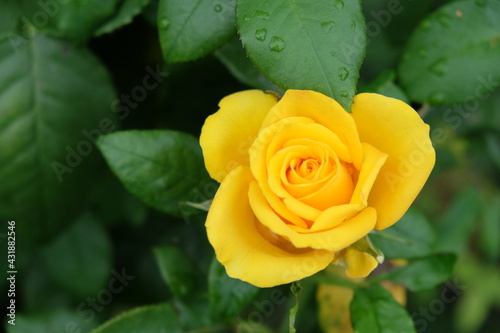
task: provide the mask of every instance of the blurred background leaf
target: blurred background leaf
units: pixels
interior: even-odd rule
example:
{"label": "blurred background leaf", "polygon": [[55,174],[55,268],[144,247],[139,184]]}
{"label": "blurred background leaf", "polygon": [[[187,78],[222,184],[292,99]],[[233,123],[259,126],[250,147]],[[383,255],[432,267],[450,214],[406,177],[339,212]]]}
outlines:
{"label": "blurred background leaf", "polygon": [[112,333],[127,332],[131,333],[154,332],[166,332],[179,333],[183,332],[180,327],[177,321],[177,314],[171,305],[167,303],[162,304],[135,308],[112,319],[91,332],[94,333]]}
{"label": "blurred background leaf", "polygon": [[92,181],[93,175],[100,167],[99,154],[95,153],[94,141],[97,135],[116,128],[115,117],[110,108],[115,94],[108,72],[94,55],[85,48],[63,41],[42,35],[38,35],[16,50],[5,37],[0,43],[0,98],[2,102],[2,111],[0,115],[1,138],[0,145],[0,164],[5,165],[0,171],[0,215],[4,218],[16,215],[18,231],[23,240],[23,248],[28,249],[32,242],[48,239],[79,214],[86,202],[88,193],[95,185]]}
{"label": "blurred background leaf", "polygon": [[412,99],[421,103],[426,102],[438,105],[460,103],[466,98],[475,99],[483,98],[487,94],[499,86],[500,70],[496,65],[500,56],[500,22],[497,18],[500,14],[500,3],[495,0],[480,1],[455,1],[438,9],[420,23],[408,42],[399,68],[399,72],[402,84]]}
{"label": "blurred background leaf", "polygon": [[110,274],[111,268],[111,244],[107,234],[95,217],[88,213],[79,217],[71,226],[45,247],[42,253],[42,259],[52,278],[62,287],[72,294],[79,298],[84,298],[89,295],[95,294],[103,288]]}
{"label": "blurred background leaf", "polygon": [[433,227],[422,213],[411,207],[401,219],[398,223],[384,230],[371,233],[369,237],[376,247],[381,250],[385,257],[391,259],[405,259],[419,257],[427,255],[432,252],[436,239],[435,231]]}

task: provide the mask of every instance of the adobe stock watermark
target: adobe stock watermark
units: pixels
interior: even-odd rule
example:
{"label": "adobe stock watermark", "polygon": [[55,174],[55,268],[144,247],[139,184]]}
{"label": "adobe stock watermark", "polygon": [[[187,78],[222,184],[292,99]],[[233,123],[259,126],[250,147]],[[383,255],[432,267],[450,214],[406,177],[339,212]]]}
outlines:
{"label": "adobe stock watermark", "polygon": [[[89,323],[95,319],[97,313],[102,312],[106,306],[110,304],[116,295],[122,292],[136,276],[127,274],[126,269],[122,268],[120,272],[116,271],[115,269],[111,270],[112,277],[108,282],[106,288],[102,289],[93,297],[88,297],[76,307],[76,313],[85,323]],[[68,321],[61,330],[54,332],[55,333],[82,333],[82,330],[76,321]]]}
{"label": "adobe stock watermark", "polygon": [[238,326],[237,333],[247,333],[254,332],[260,327],[264,324],[265,319],[270,318],[275,312],[278,305],[284,304],[287,300],[287,298],[282,291],[278,289],[275,289],[270,292],[269,299],[261,301],[255,301],[252,303],[255,309],[249,313],[245,322],[242,318],[238,318]]}
{"label": "adobe stock watermark", "polygon": [[[397,156],[398,162],[396,172],[390,171],[385,171],[383,176],[391,191],[395,191],[397,184],[413,176],[423,165],[427,161],[426,157],[433,149],[431,143],[440,144],[444,142],[448,139],[448,135],[442,127],[432,128],[429,134],[431,139],[430,142],[424,139],[414,139],[413,143],[416,148],[407,155]],[[500,82],[494,80],[493,75],[489,74],[487,77],[481,76],[476,77],[478,82],[473,94],[465,97],[462,103],[451,106],[443,113],[443,120],[447,123],[451,125],[454,130],[458,129],[464,122],[469,117],[480,109],[480,102],[489,98],[500,84]]]}
{"label": "adobe stock watermark", "polygon": [[[59,182],[63,182],[63,176],[67,173],[72,173],[76,167],[80,165],[85,157],[89,156],[93,151],[96,145],[96,141],[99,136],[110,133],[116,130],[116,126],[112,119],[105,117],[100,120],[97,127],[90,129],[82,129],[81,134],[86,138],[81,140],[74,146],[67,145],[65,148],[66,154],[64,161],[53,161],[51,164],[52,169]],[[144,69],[147,73],[143,78],[141,84],[134,86],[128,94],[122,93],[119,99],[113,100],[110,105],[111,111],[121,120],[126,119],[130,114],[131,110],[135,109],[139,104],[147,98],[148,92],[153,90],[160,85],[168,74],[167,72],[162,72],[159,63],[154,70],[149,65]]]}
{"label": "adobe stock watermark", "polygon": [[50,21],[59,11],[61,6],[67,4],[72,0],[39,0],[37,3],[39,9],[29,18],[25,16],[21,17],[21,21],[23,22],[23,27],[20,35],[11,32],[7,34],[11,45],[16,53],[19,52],[20,48],[26,46],[31,39],[35,38],[38,33],[38,30],[46,26]]}
{"label": "adobe stock watermark", "polygon": [[[480,101],[484,101],[488,99],[500,85],[500,82],[494,80],[493,74],[490,74],[486,77],[481,75],[476,78],[478,82],[474,90],[474,93],[465,97],[462,103],[455,104],[447,108],[442,117],[445,122],[451,125],[454,130],[456,130],[463,125],[465,119],[467,119],[480,109]],[[448,139],[448,135],[443,128],[436,128],[431,131],[432,142],[439,144],[443,143]]]}
{"label": "adobe stock watermark", "polygon": [[372,39],[378,36],[382,31],[385,28],[391,23],[393,16],[398,15],[403,12],[404,8],[399,0],[389,0],[385,9],[381,9],[377,11],[373,10],[370,11],[371,19],[366,18],[366,35],[361,33],[355,35],[355,37],[352,43],[341,42],[339,46],[346,63],[351,63],[347,60],[356,56],[360,50],[370,43]]}
{"label": "adobe stock watermark", "polygon": [[429,322],[434,322],[438,316],[442,314],[445,310],[446,306],[456,301],[457,299],[463,292],[468,287],[463,285],[458,284],[456,277],[453,283],[448,280],[445,284],[438,297],[430,301],[428,305],[424,307],[422,306],[419,307],[418,311],[412,313],[411,317],[414,321],[415,327],[418,333],[422,333],[427,329]]}

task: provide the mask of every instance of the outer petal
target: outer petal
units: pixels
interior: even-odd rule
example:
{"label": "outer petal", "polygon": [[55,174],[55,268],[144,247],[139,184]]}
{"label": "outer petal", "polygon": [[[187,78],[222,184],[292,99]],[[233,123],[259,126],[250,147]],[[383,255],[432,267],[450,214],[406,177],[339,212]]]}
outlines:
{"label": "outer petal", "polygon": [[344,143],[350,153],[353,160],[346,160],[346,162],[352,162],[359,170],[362,160],[362,151],[355,124],[349,114],[334,100],[320,93],[304,90],[287,90],[278,104],[274,106],[265,119],[263,124],[263,128],[268,126],[284,118],[298,116],[310,118],[316,122],[326,127],[336,134],[340,140]]}
{"label": "outer petal", "polygon": [[376,258],[365,252],[356,249],[352,247],[349,247],[342,251],[341,250],[340,256],[334,259],[333,263],[338,264],[345,267],[345,271],[346,275],[350,278],[362,278],[366,277],[378,266],[378,262]]}
{"label": "outer petal", "polygon": [[368,200],[368,205],[375,208],[378,216],[376,229],[384,229],[392,225],[399,220],[413,202],[428,178],[435,162],[435,153],[429,137],[429,127],[410,106],[399,100],[376,94],[366,93],[355,96],[351,114],[357,125],[361,141],[369,143],[381,151],[388,154],[388,158],[382,167],[370,193]]}
{"label": "outer petal", "polygon": [[251,182],[250,187],[249,196],[250,204],[258,219],[264,225],[276,234],[281,236],[288,240],[297,248],[306,248],[325,249],[329,251],[338,251],[354,243],[367,234],[373,229],[376,219],[376,212],[373,208],[367,207],[357,215],[351,219],[344,221],[337,226],[331,229],[316,233],[299,233],[288,226],[271,208],[266,201],[256,182]]}
{"label": "outer petal", "polygon": [[358,176],[357,184],[351,199],[351,204],[355,203],[360,204],[367,205],[367,198],[368,198],[373,185],[379,174],[381,168],[384,164],[387,158],[387,154],[381,152],[369,144],[364,142],[362,145],[363,146],[364,156],[362,167]]}
{"label": "outer petal", "polygon": [[249,161],[248,150],[255,139],[261,127],[263,120],[269,111],[277,102],[276,97],[259,90],[249,90],[232,94],[222,99],[219,104],[220,109],[214,114],[207,118],[201,132],[200,141],[204,156],[206,167],[211,177],[220,183],[231,170],[240,165],[249,166]]}
{"label": "outer petal", "polygon": [[295,253],[288,252],[272,244],[258,229],[259,222],[256,218],[248,202],[248,193],[249,185],[253,178],[249,168],[239,166],[231,171],[229,175],[225,178],[217,192],[207,216],[206,227],[209,240],[216,252],[217,258],[225,267],[229,276],[243,280],[259,287],[270,287],[287,283],[309,276],[325,268],[333,259],[333,252],[321,250],[304,249]]}

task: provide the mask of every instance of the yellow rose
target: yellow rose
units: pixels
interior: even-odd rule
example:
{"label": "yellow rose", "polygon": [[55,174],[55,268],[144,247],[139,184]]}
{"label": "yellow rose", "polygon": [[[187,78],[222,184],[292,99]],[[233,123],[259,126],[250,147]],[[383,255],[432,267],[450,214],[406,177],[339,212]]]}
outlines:
{"label": "yellow rose", "polygon": [[368,234],[371,230],[387,228],[399,220],[414,200],[426,181],[434,165],[435,155],[429,136],[429,127],[410,106],[401,101],[376,94],[365,93],[355,96],[351,114],[347,113],[335,100],[313,91],[288,90],[279,101],[275,96],[256,90],[234,93],[221,100],[219,111],[208,117],[202,129],[200,140],[207,169],[212,178],[221,183],[208,213],[206,224],[208,238],[215,250],[218,260],[224,265],[229,276],[243,280],[260,287],[268,287],[288,283],[311,275],[323,269],[333,261],[336,254]]}

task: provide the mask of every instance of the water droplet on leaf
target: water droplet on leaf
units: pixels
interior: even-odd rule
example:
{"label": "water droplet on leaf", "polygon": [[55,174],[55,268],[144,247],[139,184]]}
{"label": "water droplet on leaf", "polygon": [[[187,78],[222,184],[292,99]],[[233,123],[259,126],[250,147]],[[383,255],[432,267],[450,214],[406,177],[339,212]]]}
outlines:
{"label": "water droplet on leaf", "polygon": [[325,33],[329,33],[332,29],[335,24],[335,22],[331,21],[327,21],[329,22],[325,22],[321,23],[321,27],[324,32]]}
{"label": "water droplet on leaf", "polygon": [[350,94],[346,91],[342,91],[340,94],[341,97],[348,97],[349,95]]}
{"label": "water droplet on leaf", "polygon": [[440,58],[430,65],[429,70],[433,72],[433,73],[437,75],[442,76],[444,75],[447,69],[447,59],[445,58]]}
{"label": "water droplet on leaf", "polygon": [[338,75],[341,81],[345,81],[348,77],[349,76],[349,72],[347,68],[346,67],[342,67],[338,69],[340,70],[339,71]]}
{"label": "water droplet on leaf", "polygon": [[264,21],[267,21],[269,18],[269,14],[263,11],[258,10],[255,12],[255,16],[260,19]]}
{"label": "water droplet on leaf", "polygon": [[282,52],[285,47],[285,42],[282,38],[277,36],[273,36],[271,39],[269,46],[270,50],[274,51],[275,52]]}
{"label": "water droplet on leaf", "polygon": [[161,28],[166,30],[167,29],[170,27],[170,22],[167,17],[163,17],[159,20],[159,24]]}
{"label": "water droplet on leaf", "polygon": [[438,20],[443,27],[449,27],[451,22],[451,18],[448,14],[444,14],[444,13],[440,15],[439,14]]}
{"label": "water droplet on leaf", "polygon": [[427,56],[427,51],[426,49],[422,49],[418,51],[418,55],[422,58],[426,58]]}
{"label": "water droplet on leaf", "polygon": [[264,29],[259,29],[255,31],[255,38],[260,41],[265,41],[267,34],[267,29],[262,28]]}
{"label": "water droplet on leaf", "polygon": [[215,12],[219,12],[218,13],[222,11],[223,9],[223,7],[219,4],[217,4],[214,8]]}
{"label": "water droplet on leaf", "polygon": [[434,92],[429,98],[429,102],[432,104],[441,104],[445,99],[445,95],[441,92]]}
{"label": "water droplet on leaf", "polygon": [[344,4],[343,0],[335,0],[334,4],[337,9],[343,9],[344,5]]}
{"label": "water droplet on leaf", "polygon": [[353,19],[351,22],[351,28],[354,30],[355,29],[357,25],[355,21]]}
{"label": "water droplet on leaf", "polygon": [[248,15],[245,15],[243,18],[244,21],[250,21],[251,19],[252,18]]}
{"label": "water droplet on leaf", "polygon": [[426,30],[430,29],[431,25],[432,27],[432,22],[429,20],[424,20],[421,24],[421,29]]}

